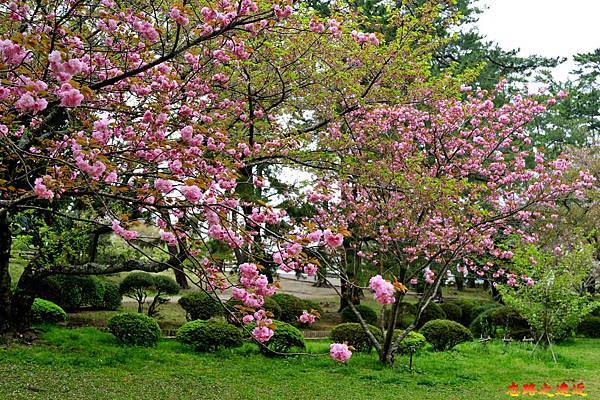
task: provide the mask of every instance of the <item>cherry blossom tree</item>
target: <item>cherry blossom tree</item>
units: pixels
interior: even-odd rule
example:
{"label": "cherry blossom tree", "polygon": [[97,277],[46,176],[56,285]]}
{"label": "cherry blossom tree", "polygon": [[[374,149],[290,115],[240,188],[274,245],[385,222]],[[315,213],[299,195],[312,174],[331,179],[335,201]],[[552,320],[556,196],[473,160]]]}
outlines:
{"label": "cherry blossom tree", "polygon": [[[106,274],[131,270],[158,271],[170,268],[186,272],[197,283],[214,292],[235,286],[234,295],[250,308],[260,309],[264,297],[275,291],[261,272],[265,247],[300,250],[306,238],[274,233],[270,227],[285,218],[285,213],[263,200],[261,169],[279,163],[302,165],[304,161],[294,156],[304,151],[316,132],[367,104],[380,104],[406,97],[406,91],[426,85],[420,74],[435,43],[426,33],[437,8],[425,5],[421,13],[406,15],[399,11],[391,18],[400,27],[398,39],[384,45],[376,34],[361,32],[352,15],[340,10],[323,20],[289,1],[143,2],[126,3],[110,0],[66,1],[6,1],[0,4],[0,193],[0,331],[27,328],[35,281],[51,274]],[[42,245],[18,281],[14,295],[8,268],[15,217],[25,211],[46,219],[49,227],[60,218],[78,222],[83,235],[91,235],[90,259],[73,262],[64,258],[49,258]],[[103,264],[95,261],[97,238],[110,232],[123,238],[139,256],[126,262]],[[208,239],[222,242],[234,250],[240,269],[240,283],[225,280],[207,247]],[[338,246],[339,232],[326,232],[320,245]],[[140,232],[148,225],[157,226],[160,245]],[[152,244],[161,256],[147,253],[142,245]],[[256,310],[255,320],[268,322],[268,316]],[[245,188],[260,195],[247,197]],[[265,339],[269,332],[263,328],[259,337]],[[55,245],[70,246],[67,241],[58,241]],[[306,268],[315,273],[315,264]]]}
{"label": "cherry blossom tree", "polygon": [[[319,171],[320,183],[309,196],[319,210],[309,227],[322,229],[327,243],[333,248],[342,245],[342,235],[350,236],[350,232],[338,228],[336,233],[329,230],[334,226],[351,226],[356,255],[365,259],[364,265],[379,273],[371,278],[368,286],[377,301],[384,306],[381,317],[385,341],[379,344],[353,305],[349,302],[384,363],[392,365],[398,344],[415,328],[423,311],[431,301],[448,270],[453,269],[485,273],[489,270],[497,276],[507,276],[509,284],[527,283],[531,278],[512,274],[495,266],[494,261],[478,266],[477,259],[484,257],[501,261],[511,259],[513,252],[499,245],[503,237],[516,234],[526,242],[536,242],[538,221],[551,222],[558,201],[571,196],[582,196],[584,189],[593,184],[595,178],[582,169],[574,180],[566,176],[571,163],[566,157],[548,161],[531,144],[525,125],[547,108],[545,102],[554,103],[554,99],[542,100],[517,96],[505,104],[494,104],[496,93],[463,87],[461,96],[448,99],[415,98],[414,105],[395,105],[358,110],[348,115],[344,122],[321,132],[322,150],[334,154],[329,171]],[[428,286],[419,302],[415,321],[394,340],[394,331],[402,299],[412,281],[422,276]],[[289,250],[283,260],[287,265],[303,262]],[[343,268],[327,265],[340,273],[343,282],[349,280]],[[328,261],[322,258],[312,263]],[[384,312],[390,306],[391,313]]]}

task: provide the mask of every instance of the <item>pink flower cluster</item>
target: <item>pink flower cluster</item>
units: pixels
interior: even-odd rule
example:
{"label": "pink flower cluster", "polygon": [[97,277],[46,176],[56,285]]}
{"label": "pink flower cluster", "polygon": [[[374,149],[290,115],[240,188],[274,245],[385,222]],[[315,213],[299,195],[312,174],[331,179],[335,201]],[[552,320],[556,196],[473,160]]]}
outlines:
{"label": "pink flower cluster", "polygon": [[113,220],[112,223],[112,230],[118,235],[127,241],[135,239],[138,237],[138,232],[131,230],[126,230],[125,228],[121,227],[120,222],[117,220]]}
{"label": "pink flower cluster", "polygon": [[366,43],[368,43],[376,46],[377,45],[379,44],[379,40],[375,34],[371,33],[367,34],[363,32],[359,32],[355,30],[351,33],[352,38],[359,44],[362,45]]}
{"label": "pink flower cluster", "polygon": [[298,321],[302,323],[303,324],[310,325],[316,322],[317,318],[315,315],[305,310],[303,310],[303,314],[298,317]]}
{"label": "pink flower cluster", "polygon": [[372,289],[374,293],[374,297],[379,304],[391,304],[395,302],[395,289],[391,282],[384,280],[381,275],[376,275],[370,279],[369,284],[370,289]]}
{"label": "pink flower cluster", "polygon": [[269,326],[273,324],[272,319],[268,318],[264,310],[259,310],[252,315],[246,315],[243,319],[244,323],[249,323],[256,320],[257,325],[252,331],[253,337],[258,341],[262,343],[269,341],[272,336],[273,336],[274,332]]}
{"label": "pink flower cluster", "polygon": [[352,352],[349,348],[347,344],[343,343],[334,343],[330,345],[330,354],[331,358],[339,362],[346,363],[352,357]]}
{"label": "pink flower cluster", "polygon": [[44,179],[50,178],[51,177],[46,175],[42,178],[36,178],[34,184],[35,184],[34,189],[35,194],[39,197],[45,199],[49,200],[53,199],[54,195],[52,191],[48,189],[44,183]]}

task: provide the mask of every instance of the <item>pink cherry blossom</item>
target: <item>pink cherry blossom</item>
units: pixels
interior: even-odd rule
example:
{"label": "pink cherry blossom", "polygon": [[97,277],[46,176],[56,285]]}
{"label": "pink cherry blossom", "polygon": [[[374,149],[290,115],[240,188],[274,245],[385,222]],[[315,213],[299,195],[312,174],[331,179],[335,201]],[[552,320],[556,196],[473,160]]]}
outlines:
{"label": "pink cherry blossom", "polygon": [[376,275],[369,280],[369,287],[374,291],[374,297],[379,304],[390,304],[395,302],[395,289],[391,282],[387,281],[380,275]]}
{"label": "pink cherry blossom", "polygon": [[339,362],[346,363],[348,362],[352,355],[352,353],[348,347],[348,345],[343,343],[334,343],[330,345],[330,354],[331,358]]}

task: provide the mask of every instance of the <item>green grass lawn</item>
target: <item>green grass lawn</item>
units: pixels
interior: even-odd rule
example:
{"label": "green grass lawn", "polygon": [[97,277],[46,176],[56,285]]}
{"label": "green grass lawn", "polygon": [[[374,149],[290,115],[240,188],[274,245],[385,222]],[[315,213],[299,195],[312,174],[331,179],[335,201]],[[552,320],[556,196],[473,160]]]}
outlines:
{"label": "green grass lawn", "polygon": [[463,344],[449,352],[437,353],[425,351],[414,356],[414,371],[408,371],[406,357],[400,358],[395,369],[384,368],[377,363],[375,354],[355,354],[347,366],[336,363],[328,357],[328,342],[308,342],[309,355],[286,358],[267,358],[259,354],[254,344],[247,344],[238,349],[211,354],[197,354],[174,341],[162,340],[158,347],[149,349],[120,347],[110,335],[91,328],[70,329],[54,327],[48,329],[34,346],[14,345],[8,348],[0,348],[0,399],[109,399],[113,400],[134,399],[349,399],[413,399],[442,400],[464,399],[483,400],[512,398],[503,392],[512,382],[556,385],[564,381],[570,384],[584,382],[589,399],[600,398],[600,340],[581,339],[555,346],[559,364],[553,364],[549,353],[537,352],[530,356],[527,345],[517,344],[507,348],[499,342],[484,346],[476,342]]}

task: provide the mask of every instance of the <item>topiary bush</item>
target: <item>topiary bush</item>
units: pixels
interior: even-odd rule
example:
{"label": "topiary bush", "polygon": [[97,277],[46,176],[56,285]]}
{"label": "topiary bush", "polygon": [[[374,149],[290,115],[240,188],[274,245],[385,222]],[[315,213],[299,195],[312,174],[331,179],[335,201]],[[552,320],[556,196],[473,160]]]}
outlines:
{"label": "topiary bush", "polygon": [[517,339],[527,336],[527,333],[530,329],[526,320],[510,306],[502,306],[489,308],[474,319],[470,326],[471,333],[477,337],[484,336],[497,337],[508,336]]}
{"label": "topiary bush", "polygon": [[107,281],[103,281],[104,289],[103,303],[102,308],[106,310],[117,310],[121,307],[122,301],[122,296],[120,292],[119,287],[117,284]]}
{"label": "topiary bush", "polygon": [[68,317],[64,310],[59,306],[52,302],[42,299],[36,298],[33,303],[31,308],[32,318],[33,323],[54,323],[65,322]]}
{"label": "topiary bush", "polygon": [[583,319],[579,325],[577,329],[577,333],[584,336],[592,338],[600,338],[600,317],[592,315],[589,315]]}
{"label": "topiary bush", "polygon": [[452,303],[441,303],[440,306],[444,312],[446,316],[446,319],[461,323],[462,319],[462,311],[461,307],[456,304]]}
{"label": "topiary bush", "polygon": [[[399,316],[396,321],[396,328],[405,328],[409,326],[414,320],[416,313],[417,309],[415,304],[404,302],[400,302]],[[389,321],[392,309],[387,308],[384,315],[385,319],[386,329]],[[394,306],[392,303],[392,307]]]}
{"label": "topiary bush", "polygon": [[[363,319],[367,324],[376,325],[378,318],[377,314],[372,308],[365,305],[360,304],[355,306],[357,310]],[[355,323],[359,322],[357,317],[351,307],[348,306],[343,309],[341,313],[341,317],[343,322]]]}
{"label": "topiary bush", "polygon": [[418,321],[417,328],[424,326],[428,322],[432,320],[441,319],[446,319],[446,316],[442,308],[436,303],[430,302],[426,308],[423,311]]}
{"label": "topiary bush", "polygon": [[316,311],[320,314],[323,314],[323,310],[321,306],[318,302],[312,301],[313,300],[301,299],[304,304],[304,310],[311,311],[311,309]]}
{"label": "topiary bush", "polygon": [[295,296],[289,294],[281,293],[271,295],[271,299],[278,303],[281,309],[281,315],[280,319],[284,322],[295,324],[298,318],[306,308],[306,305],[303,300]]}
{"label": "topiary bush", "polygon": [[143,314],[135,313],[122,313],[113,317],[108,320],[108,329],[117,339],[121,344],[140,346],[152,346],[158,343],[161,333],[160,327],[154,319]]}
{"label": "topiary bush", "polygon": [[[231,298],[225,302],[226,310],[220,310],[225,312],[225,316],[228,323],[240,326],[243,316],[256,310],[252,308],[245,307],[242,302],[233,298]],[[276,319],[280,318],[282,311],[278,303],[269,297],[265,297],[263,307],[264,309],[272,314],[272,319]]]}
{"label": "topiary bush", "polygon": [[[406,337],[399,343],[398,348],[398,353],[403,354],[410,354],[410,348],[412,345],[415,349],[415,352],[423,348],[427,343],[427,341],[424,335],[418,332],[410,331]],[[402,335],[403,330],[394,330],[394,341],[401,333]]]}
{"label": "topiary bush", "polygon": [[472,340],[473,336],[469,330],[459,323],[454,321],[437,319],[439,320],[432,320],[427,322],[419,331],[425,337],[427,341],[433,345],[434,350],[439,351],[449,350],[460,343]]}
{"label": "topiary bush", "polygon": [[495,308],[500,307],[500,305],[495,303],[487,303],[483,304],[477,305],[472,308],[470,317],[471,319],[471,323],[480,315],[485,312],[491,309]]}
{"label": "topiary bush", "polygon": [[[292,325],[281,321],[274,320],[273,323],[275,326],[274,333],[268,342],[264,343],[265,346],[259,345],[260,351],[264,354],[269,355],[274,354],[269,352],[269,350],[280,353],[285,353],[294,348],[305,349],[304,337],[301,331]],[[246,327],[250,330],[254,329],[255,324],[250,324]]]}
{"label": "topiary bush", "polygon": [[[330,337],[332,343],[346,343],[350,346],[353,346],[358,352],[369,352],[372,350],[373,346],[367,335],[359,323],[344,323],[336,326],[331,330]],[[369,325],[369,330],[380,343],[383,339],[383,337],[380,329],[373,325]]]}
{"label": "topiary bush", "polygon": [[472,323],[472,318],[473,308],[477,307],[477,303],[471,300],[465,299],[460,299],[456,300],[452,300],[444,304],[454,304],[461,308],[461,318],[459,322],[464,326],[468,326]]}
{"label": "topiary bush", "polygon": [[199,320],[207,320],[216,316],[221,315],[222,311],[221,303],[213,297],[203,292],[195,292],[186,294],[179,299],[178,303],[186,312],[186,318],[188,321]]}
{"label": "topiary bush", "polygon": [[176,338],[179,342],[193,346],[196,351],[201,352],[210,352],[215,351],[220,348],[230,348],[242,346],[242,335],[239,329],[222,321],[214,320],[195,320],[184,324],[177,332]]}
{"label": "topiary bush", "polygon": [[102,281],[98,277],[94,276],[58,275],[42,279],[35,288],[36,296],[53,302],[60,306],[67,311],[75,311],[84,307],[92,307],[100,310],[104,304],[104,297],[105,287]]}

